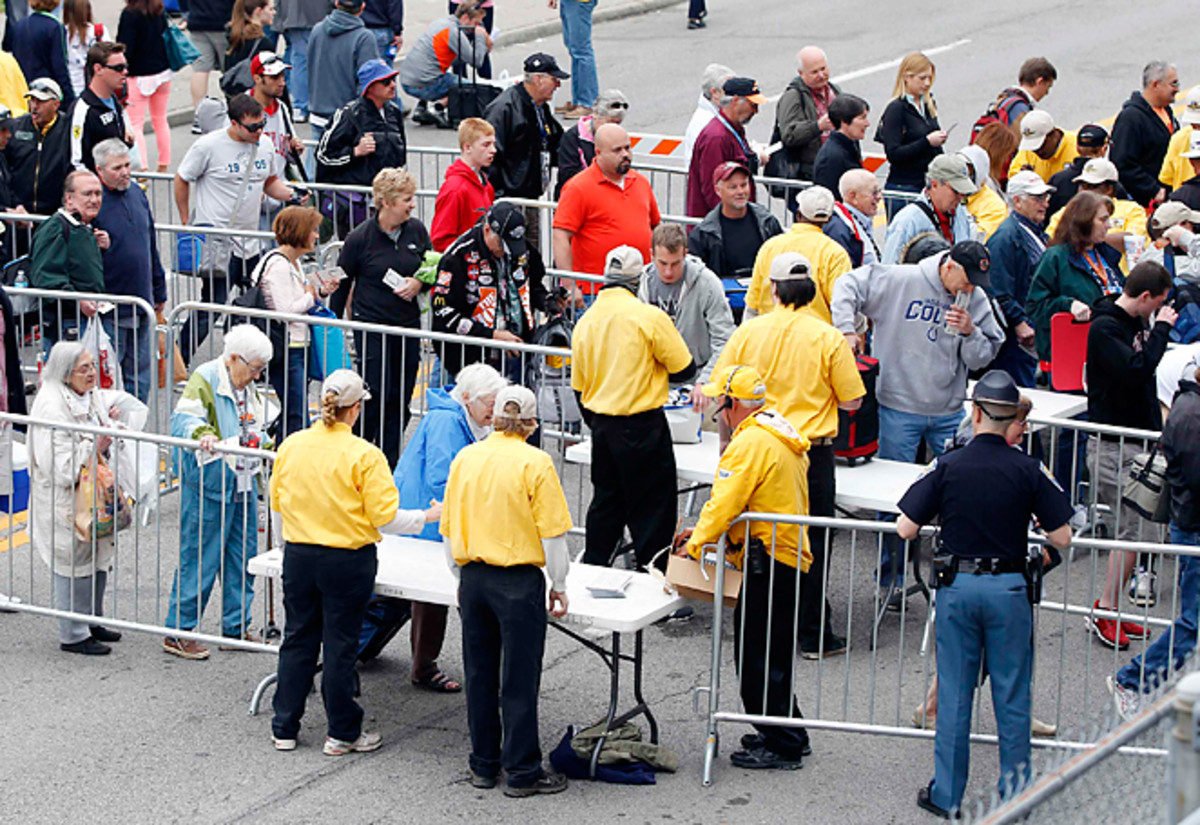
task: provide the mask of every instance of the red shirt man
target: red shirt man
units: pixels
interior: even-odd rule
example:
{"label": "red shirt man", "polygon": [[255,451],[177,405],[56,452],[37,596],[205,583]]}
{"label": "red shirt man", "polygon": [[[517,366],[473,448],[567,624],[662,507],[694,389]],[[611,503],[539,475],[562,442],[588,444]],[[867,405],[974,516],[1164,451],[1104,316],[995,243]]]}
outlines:
{"label": "red shirt man", "polygon": [[439,189],[435,202],[434,213],[430,228],[431,241],[435,251],[443,252],[459,237],[473,227],[485,211],[495,202],[494,186],[482,175],[482,169],[491,165],[496,153],[494,128],[488,121],[478,118],[466,118],[458,126],[461,157],[447,169],[443,186]]}

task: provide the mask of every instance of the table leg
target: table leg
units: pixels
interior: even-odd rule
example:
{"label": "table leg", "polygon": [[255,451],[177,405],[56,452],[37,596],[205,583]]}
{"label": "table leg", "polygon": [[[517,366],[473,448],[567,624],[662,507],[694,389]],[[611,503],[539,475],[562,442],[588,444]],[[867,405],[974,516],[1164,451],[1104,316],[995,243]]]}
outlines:
{"label": "table leg", "polygon": [[589,778],[595,779],[600,753],[607,736],[607,732],[611,731],[616,714],[619,697],[620,655],[620,634],[615,631],[612,635],[612,654],[611,659],[608,663],[610,668],[610,700],[605,725],[605,731],[597,740],[591,756],[589,770]]}
{"label": "table leg", "polygon": [[642,691],[643,651],[643,630],[638,630],[635,635],[635,650],[633,662],[634,668],[634,696],[637,702],[637,707],[646,718],[650,728],[650,740],[652,744],[658,744],[658,727],[657,722],[643,696]]}

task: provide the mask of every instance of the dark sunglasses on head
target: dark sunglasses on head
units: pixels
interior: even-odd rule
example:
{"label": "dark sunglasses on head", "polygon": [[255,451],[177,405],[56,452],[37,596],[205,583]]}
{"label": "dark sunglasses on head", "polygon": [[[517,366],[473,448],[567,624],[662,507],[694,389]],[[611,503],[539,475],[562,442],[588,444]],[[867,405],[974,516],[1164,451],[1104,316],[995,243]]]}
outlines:
{"label": "dark sunglasses on head", "polygon": [[253,132],[261,131],[265,126],[265,120],[253,123],[247,123],[239,122],[239,125],[248,131]]}

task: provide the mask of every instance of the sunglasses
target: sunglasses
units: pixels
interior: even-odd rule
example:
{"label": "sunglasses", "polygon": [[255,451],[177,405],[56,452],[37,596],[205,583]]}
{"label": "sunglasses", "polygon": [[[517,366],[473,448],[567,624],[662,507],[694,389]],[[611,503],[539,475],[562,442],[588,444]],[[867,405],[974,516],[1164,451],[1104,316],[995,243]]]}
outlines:
{"label": "sunglasses", "polygon": [[629,109],[630,105],[628,102],[616,101],[608,104],[607,108],[612,109]]}
{"label": "sunglasses", "polygon": [[250,123],[238,122],[238,125],[250,132],[257,132],[262,130],[265,126],[265,120],[260,122]]}
{"label": "sunglasses", "polygon": [[104,68],[120,73],[124,73],[128,72],[128,63],[122,63],[118,64],[110,65],[105,65]]}

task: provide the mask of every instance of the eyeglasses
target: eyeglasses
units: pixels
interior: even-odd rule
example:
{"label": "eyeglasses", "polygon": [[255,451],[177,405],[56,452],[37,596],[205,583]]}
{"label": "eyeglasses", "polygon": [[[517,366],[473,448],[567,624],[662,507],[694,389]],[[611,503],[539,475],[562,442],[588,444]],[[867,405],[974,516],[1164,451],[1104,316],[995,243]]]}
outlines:
{"label": "eyeglasses", "polygon": [[265,126],[265,120],[252,123],[238,122],[238,125],[250,132],[257,132],[262,130]]}
{"label": "eyeglasses", "polygon": [[127,73],[129,68],[128,63],[119,63],[121,64],[110,65],[106,64],[104,68],[120,73]]}
{"label": "eyeglasses", "polygon": [[89,362],[76,367],[71,371],[75,374],[84,375],[96,372],[96,366],[94,362]]}
{"label": "eyeglasses", "polygon": [[243,355],[234,355],[245,367],[251,371],[253,377],[256,378],[261,377],[266,368],[266,365],[257,365],[251,364]]}
{"label": "eyeglasses", "polygon": [[629,109],[630,105],[628,102],[619,101],[615,101],[607,104],[606,108],[613,109]]}

